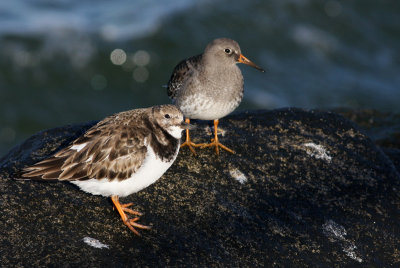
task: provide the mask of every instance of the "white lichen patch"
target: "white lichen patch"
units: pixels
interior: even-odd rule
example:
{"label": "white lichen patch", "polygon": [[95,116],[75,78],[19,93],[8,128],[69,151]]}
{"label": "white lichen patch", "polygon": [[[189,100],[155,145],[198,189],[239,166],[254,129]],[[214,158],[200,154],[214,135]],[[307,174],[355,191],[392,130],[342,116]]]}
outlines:
{"label": "white lichen patch", "polygon": [[230,168],[229,171],[230,176],[232,177],[240,183],[243,184],[247,181],[247,178],[244,173],[243,173],[239,170],[235,168]]}
{"label": "white lichen patch", "polygon": [[355,243],[350,243],[347,247],[343,247],[343,251],[345,252],[347,256],[356,261],[360,263],[363,261],[361,258],[356,255],[355,250],[357,247],[353,244]]}
{"label": "white lichen patch", "polygon": [[345,236],[348,234],[343,226],[338,224],[332,220],[329,220],[325,222],[322,227],[324,234],[328,237],[333,239],[334,240],[345,240]]}
{"label": "white lichen patch", "polygon": [[332,220],[328,220],[322,225],[322,229],[325,236],[327,236],[331,242],[338,242],[341,244],[343,252],[349,257],[354,260],[360,263],[363,261],[356,253],[355,251],[357,248],[354,242],[347,239],[344,237],[348,234],[344,226],[338,224]]}
{"label": "white lichen patch", "polygon": [[307,154],[311,156],[311,157],[315,157],[317,159],[321,159],[326,161],[329,163],[331,162],[332,158],[328,153],[330,153],[321,145],[320,145],[313,143],[306,143],[302,145],[307,148],[306,149]]}
{"label": "white lichen patch", "polygon": [[102,243],[98,240],[90,237],[85,237],[84,236],[83,241],[90,246],[91,246],[95,248],[107,248],[108,250],[109,246],[107,245]]}

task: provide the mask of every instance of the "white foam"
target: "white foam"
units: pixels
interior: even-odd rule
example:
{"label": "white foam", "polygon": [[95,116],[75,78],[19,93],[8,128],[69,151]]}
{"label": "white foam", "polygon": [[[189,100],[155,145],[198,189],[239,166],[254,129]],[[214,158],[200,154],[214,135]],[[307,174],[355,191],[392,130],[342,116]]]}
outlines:
{"label": "white foam", "polygon": [[[47,5],[42,8],[39,3],[33,4],[29,1],[0,1],[0,10],[7,11],[7,15],[0,18],[0,35],[6,33],[15,33],[53,35],[53,33],[65,30],[88,33],[98,32],[104,38],[108,40],[123,40],[148,34],[157,29],[163,19],[170,15],[191,7],[195,4],[199,3],[186,0],[180,0],[172,1],[166,5],[162,0],[138,0],[134,1],[126,0],[120,0],[116,1],[102,1],[93,5],[91,1],[82,2],[72,1],[62,1],[53,6]],[[63,6],[61,10],[60,5]]]}

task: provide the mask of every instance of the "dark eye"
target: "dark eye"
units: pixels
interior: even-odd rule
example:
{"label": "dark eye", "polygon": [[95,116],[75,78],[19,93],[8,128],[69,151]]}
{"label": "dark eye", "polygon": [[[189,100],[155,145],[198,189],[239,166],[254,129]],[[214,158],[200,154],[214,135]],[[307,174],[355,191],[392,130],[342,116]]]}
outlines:
{"label": "dark eye", "polygon": [[168,119],[170,118],[170,115],[169,114],[165,114],[164,117]]}
{"label": "dark eye", "polygon": [[228,48],[227,47],[224,51],[226,52],[224,53],[230,54],[231,52],[232,51]]}

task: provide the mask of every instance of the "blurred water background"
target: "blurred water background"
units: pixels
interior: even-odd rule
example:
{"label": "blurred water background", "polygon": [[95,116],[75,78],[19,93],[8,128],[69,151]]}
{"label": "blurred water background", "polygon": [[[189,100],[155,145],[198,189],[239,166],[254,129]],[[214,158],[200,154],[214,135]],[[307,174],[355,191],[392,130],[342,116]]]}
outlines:
{"label": "blurred water background", "polygon": [[115,112],[169,102],[164,85],[168,80],[174,66],[182,59],[202,52],[207,43],[217,37],[229,37],[238,41],[245,56],[269,71],[263,74],[247,66],[241,66],[245,79],[245,98],[239,109],[276,108],[290,106],[328,109],[336,107],[363,108],[373,108],[382,111],[400,112],[400,0],[348,0],[344,1],[326,0],[272,0],[268,1],[188,0],[165,1],[161,0],[5,0],[0,2],[0,155],[4,155],[10,148],[40,130],[68,124],[100,119]]}

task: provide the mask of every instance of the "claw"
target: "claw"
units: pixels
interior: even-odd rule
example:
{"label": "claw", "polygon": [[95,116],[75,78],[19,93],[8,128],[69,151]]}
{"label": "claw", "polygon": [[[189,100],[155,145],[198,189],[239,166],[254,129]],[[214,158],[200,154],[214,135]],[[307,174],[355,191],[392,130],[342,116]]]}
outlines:
{"label": "claw", "polygon": [[[181,144],[180,148],[187,146],[188,146],[191,152],[195,155],[197,155],[194,148],[192,147],[198,147],[202,145],[200,144],[196,144],[191,141],[189,133],[189,129],[186,129],[186,140],[185,142]],[[190,124],[190,119],[186,118],[185,121],[188,124]]]}
{"label": "claw", "polygon": [[129,222],[129,224],[136,227],[137,228],[149,230],[152,228],[149,226],[142,225],[138,223],[135,222],[140,219],[138,218],[133,218],[135,219],[130,219]]}
{"label": "claw", "polygon": [[229,148],[225,146],[218,141],[218,126],[219,120],[217,119],[215,120],[214,121],[214,138],[212,138],[210,143],[208,144],[197,144],[202,147],[200,148],[215,147],[216,153],[218,156],[219,154],[219,147],[233,154],[235,154],[235,152]]}
{"label": "claw", "polygon": [[119,201],[119,197],[115,195],[111,197],[111,199],[115,207],[118,211],[124,224],[133,232],[137,235],[141,236],[137,230],[134,227],[142,229],[150,229],[150,227],[135,222],[139,220],[139,217],[136,217],[130,220],[126,214],[127,213],[135,215],[140,216],[143,214],[134,210],[127,208],[133,204],[134,203],[122,204]]}

